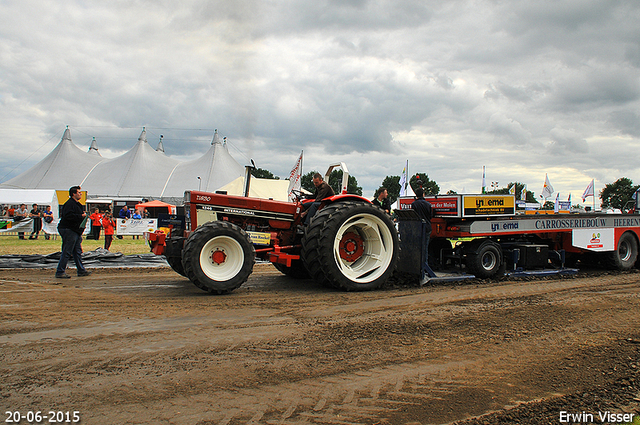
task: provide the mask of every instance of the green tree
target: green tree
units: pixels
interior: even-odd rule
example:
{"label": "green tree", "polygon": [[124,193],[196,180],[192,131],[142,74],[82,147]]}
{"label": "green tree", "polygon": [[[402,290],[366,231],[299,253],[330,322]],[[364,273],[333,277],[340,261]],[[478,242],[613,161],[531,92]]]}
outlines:
{"label": "green tree", "polygon": [[313,184],[313,175],[318,172],[316,171],[310,171],[302,176],[301,179],[301,186],[303,189],[308,191],[312,193],[315,191],[315,187]]}
{"label": "green tree", "polygon": [[[392,204],[396,201],[399,196],[400,190],[400,176],[386,176],[382,182],[381,187],[385,187],[387,189],[389,202]],[[375,197],[377,194],[377,188],[373,196]]]}
{"label": "green tree", "polygon": [[440,189],[438,185],[435,181],[429,179],[427,173],[417,173],[410,178],[410,182],[411,188],[415,191],[420,185],[417,181],[421,181],[421,185],[424,190],[424,195],[437,195]]}
{"label": "green tree", "polygon": [[602,208],[614,208],[623,209],[632,198],[633,194],[638,190],[639,186],[633,184],[632,180],[625,177],[622,177],[613,183],[605,185],[600,193],[600,197],[602,201]]}
{"label": "green tree", "polygon": [[[343,171],[334,169],[331,173],[329,179],[329,184],[332,188],[336,194],[340,194],[341,190]],[[362,187],[358,187],[357,180],[353,175],[349,175],[347,186],[347,193],[362,196]]]}
{"label": "green tree", "polygon": [[[341,187],[343,172],[342,170],[333,170],[330,175],[328,182],[336,194],[341,194]],[[302,188],[312,193],[316,190],[313,184],[313,175],[318,171],[310,171],[302,176],[301,183]],[[347,192],[351,194],[362,195],[362,187],[358,186],[356,178],[350,175],[349,178],[347,188]]]}
{"label": "green tree", "polygon": [[252,176],[258,178],[270,179],[274,179],[279,180],[280,178],[269,171],[265,169],[259,168],[253,168],[251,172]]}

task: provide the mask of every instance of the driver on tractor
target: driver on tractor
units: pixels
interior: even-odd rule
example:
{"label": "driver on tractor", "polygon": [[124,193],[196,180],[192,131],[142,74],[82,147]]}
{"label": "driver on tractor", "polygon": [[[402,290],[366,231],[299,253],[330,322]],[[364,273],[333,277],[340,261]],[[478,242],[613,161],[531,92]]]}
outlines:
{"label": "driver on tractor", "polygon": [[313,183],[315,187],[314,200],[313,202],[309,202],[303,203],[303,207],[304,211],[301,215],[304,219],[305,226],[309,224],[312,217],[315,215],[319,208],[323,199],[336,195],[333,190],[323,179],[322,175],[316,172],[313,177]]}

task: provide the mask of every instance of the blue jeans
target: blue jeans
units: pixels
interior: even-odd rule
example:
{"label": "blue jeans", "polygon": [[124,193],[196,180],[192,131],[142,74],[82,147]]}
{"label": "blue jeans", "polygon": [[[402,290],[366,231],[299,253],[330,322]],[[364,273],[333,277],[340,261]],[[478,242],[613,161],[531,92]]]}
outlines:
{"label": "blue jeans", "polygon": [[56,274],[61,274],[65,273],[68,261],[71,257],[73,258],[78,272],[82,272],[86,271],[82,263],[81,254],[82,256],[82,236],[70,229],[58,229],[60,235],[62,239],[62,253],[57,267]]}

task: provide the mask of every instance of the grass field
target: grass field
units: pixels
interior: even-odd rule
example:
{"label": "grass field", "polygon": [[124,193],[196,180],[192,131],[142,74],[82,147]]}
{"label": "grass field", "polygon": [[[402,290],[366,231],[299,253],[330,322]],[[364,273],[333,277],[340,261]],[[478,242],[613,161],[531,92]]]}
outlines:
{"label": "grass field", "polygon": [[[36,254],[49,254],[61,251],[61,239],[58,235],[55,239],[46,240],[42,233],[37,240],[28,240],[29,233],[27,233],[24,240],[20,240],[17,235],[0,235],[0,255],[19,254],[17,255]],[[123,239],[114,238],[113,242],[110,249],[111,252],[120,252],[126,255],[149,253],[151,249],[142,236],[138,239],[132,239],[132,236],[123,236]],[[82,243],[83,251],[92,251],[99,247],[104,247],[104,238],[102,235],[99,241],[84,238]]]}

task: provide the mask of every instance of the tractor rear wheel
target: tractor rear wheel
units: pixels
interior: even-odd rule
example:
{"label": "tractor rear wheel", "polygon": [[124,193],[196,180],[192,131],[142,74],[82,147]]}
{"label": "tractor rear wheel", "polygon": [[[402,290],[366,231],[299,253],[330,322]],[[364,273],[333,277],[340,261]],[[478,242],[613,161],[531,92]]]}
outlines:
{"label": "tractor rear wheel", "polygon": [[307,229],[302,241],[303,249],[303,259],[312,278],[321,283],[328,283],[335,287],[350,291],[372,290],[377,288],[386,282],[393,272],[397,263],[399,246],[397,232],[391,218],[383,211],[370,204],[359,202],[339,202],[327,206],[318,212]]}
{"label": "tractor rear wheel", "polygon": [[211,293],[220,294],[228,293],[241,286],[248,278],[252,271],[255,260],[255,250],[246,232],[239,227],[231,223],[220,221],[213,221],[199,227],[187,239],[183,252],[182,264],[187,277],[198,287]]}
{"label": "tractor rear wheel", "polygon": [[182,265],[182,259],[178,257],[166,257],[167,262],[174,271],[183,276],[186,277],[186,274]]}

